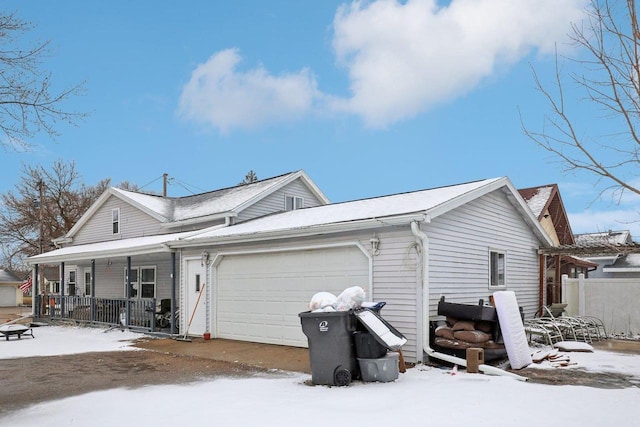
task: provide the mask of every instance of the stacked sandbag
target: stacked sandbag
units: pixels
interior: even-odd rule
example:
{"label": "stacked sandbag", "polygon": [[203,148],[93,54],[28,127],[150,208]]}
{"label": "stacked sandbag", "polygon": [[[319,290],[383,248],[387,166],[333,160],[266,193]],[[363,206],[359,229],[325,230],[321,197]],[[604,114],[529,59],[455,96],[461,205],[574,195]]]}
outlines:
{"label": "stacked sandbag", "polygon": [[438,326],[435,330],[435,338],[434,343],[440,347],[454,349],[480,348],[491,349],[503,349],[504,345],[496,343],[492,338],[492,324],[489,322],[482,321],[458,320],[447,316],[445,324]]}

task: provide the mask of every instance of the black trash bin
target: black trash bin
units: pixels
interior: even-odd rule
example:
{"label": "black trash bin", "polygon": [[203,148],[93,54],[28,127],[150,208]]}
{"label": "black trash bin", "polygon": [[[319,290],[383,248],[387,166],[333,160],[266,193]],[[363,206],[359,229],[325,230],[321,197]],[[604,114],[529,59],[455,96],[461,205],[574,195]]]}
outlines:
{"label": "black trash bin", "polygon": [[355,351],[354,334],[356,327],[357,321],[353,311],[341,311],[339,312],[305,312],[299,313],[303,332],[308,338],[308,343],[313,384],[320,385],[329,385],[346,386],[350,384],[352,380],[359,377],[359,369]]}

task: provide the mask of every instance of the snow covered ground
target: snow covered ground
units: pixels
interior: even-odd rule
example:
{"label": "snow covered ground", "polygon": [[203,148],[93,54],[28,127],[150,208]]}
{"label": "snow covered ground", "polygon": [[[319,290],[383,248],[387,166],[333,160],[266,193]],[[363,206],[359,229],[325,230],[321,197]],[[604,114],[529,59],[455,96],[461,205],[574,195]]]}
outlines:
{"label": "snow covered ground", "polygon": [[[637,425],[640,389],[636,387],[621,389],[602,389],[578,386],[551,386],[518,381],[511,378],[466,373],[460,370],[453,376],[451,370],[420,366],[409,370],[392,383],[370,383],[354,382],[348,387],[307,386],[310,375],[294,373],[284,376],[241,379],[219,379],[183,385],[151,386],[138,389],[114,389],[38,404],[0,418],[0,426],[76,426],[161,425],[292,426],[415,425],[450,426],[538,426],[548,424],[567,426],[582,426]],[[138,334],[119,331],[104,333],[99,329],[59,327],[44,327],[35,329],[37,339],[25,338],[8,346],[0,342],[0,359],[41,355],[68,354],[95,351],[132,350],[127,340],[138,338]],[[640,355],[627,355],[597,350],[593,353],[570,352],[570,357],[577,365],[566,368],[553,368],[546,364],[547,369],[586,369],[591,371],[624,373],[640,377]]]}

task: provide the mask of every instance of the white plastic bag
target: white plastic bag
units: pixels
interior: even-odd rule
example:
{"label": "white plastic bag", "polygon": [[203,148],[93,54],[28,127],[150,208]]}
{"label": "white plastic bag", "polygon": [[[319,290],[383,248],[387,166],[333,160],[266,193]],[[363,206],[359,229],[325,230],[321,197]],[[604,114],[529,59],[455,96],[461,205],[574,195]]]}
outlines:
{"label": "white plastic bag", "polygon": [[365,292],[363,288],[359,286],[355,286],[346,289],[338,296],[333,306],[337,311],[347,311],[351,309],[360,308],[365,299]]}
{"label": "white plastic bag", "polygon": [[309,310],[314,311],[322,309],[333,306],[336,301],[336,296],[328,292],[317,292],[311,299],[309,305]]}

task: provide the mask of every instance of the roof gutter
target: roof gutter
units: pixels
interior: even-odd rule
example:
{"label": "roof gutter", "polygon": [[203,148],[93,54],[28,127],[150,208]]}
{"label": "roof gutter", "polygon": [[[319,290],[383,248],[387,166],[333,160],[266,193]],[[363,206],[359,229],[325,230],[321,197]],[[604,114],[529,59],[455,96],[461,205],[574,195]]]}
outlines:
{"label": "roof gutter", "polygon": [[[255,242],[270,240],[281,238],[294,238],[325,234],[336,233],[375,228],[384,225],[407,225],[409,222],[417,220],[424,220],[425,216],[425,212],[415,213],[386,217],[372,218],[364,220],[346,221],[337,223],[282,229],[264,232],[251,232],[236,234],[198,238],[196,232],[188,237],[188,240],[182,239],[167,243],[173,248],[198,247],[209,244],[221,244]],[[210,231],[213,229],[207,229],[200,232]]]}
{"label": "roof gutter", "polygon": [[151,253],[168,252],[173,252],[165,242],[157,243],[134,247],[136,248],[129,250],[121,248],[109,249],[92,252],[88,255],[79,253],[54,255],[49,257],[46,253],[31,257],[26,260],[27,265],[32,266],[38,264],[65,262],[72,260],[93,259],[111,258],[129,256],[146,255]]}
{"label": "roof gutter", "polygon": [[[455,356],[437,352],[430,347],[429,332],[429,243],[428,237],[420,228],[419,221],[411,221],[411,227],[412,233],[420,241],[422,249],[422,272],[421,276],[422,294],[422,341],[423,351],[430,357],[465,367],[466,369],[467,364],[466,360]],[[529,379],[486,364],[480,364],[479,370],[487,374],[504,376],[508,376],[522,381],[526,381]],[[428,215],[423,222],[429,224],[431,219]]]}

